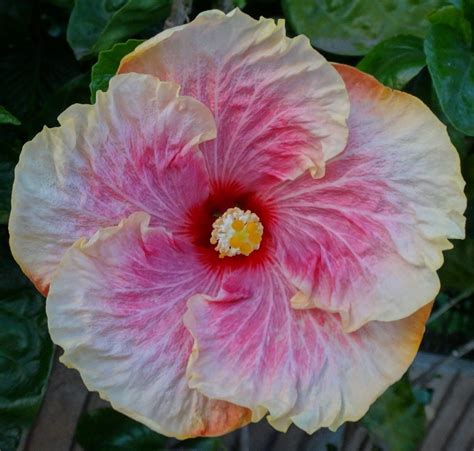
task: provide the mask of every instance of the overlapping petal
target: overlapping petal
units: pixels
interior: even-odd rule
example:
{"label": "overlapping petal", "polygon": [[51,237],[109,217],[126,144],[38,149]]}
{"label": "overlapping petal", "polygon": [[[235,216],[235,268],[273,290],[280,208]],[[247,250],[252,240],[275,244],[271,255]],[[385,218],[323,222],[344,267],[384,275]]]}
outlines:
{"label": "overlapping petal", "polygon": [[216,297],[197,295],[190,299],[185,323],[197,341],[188,371],[190,385],[208,396],[223,399],[251,408],[257,420],[268,410],[270,424],[284,432],[292,422],[310,434],[320,427],[337,428],[342,422],[357,420],[366,412],[372,402],[391,384],[398,380],[406,370],[416,354],[431,306],[427,306],[406,319],[389,323],[371,322],[354,333],[343,333],[339,316],[318,309],[296,310],[291,308],[289,300],[295,291],[275,266],[265,271],[232,273]]}
{"label": "overlapping petal", "polygon": [[215,136],[215,125],[211,114],[205,106],[188,97],[179,96],[177,84],[161,82],[150,75],[128,74],[114,77],[107,93],[98,93],[96,105],[73,105],[59,116],[60,127],[44,130],[24,146],[16,172],[12,201],[12,211],[10,221],[11,247],[16,259],[26,273],[43,293],[47,291],[52,273],[66,250],[80,237],[90,237],[98,228],[115,225],[134,211],[144,211],[152,215],[152,221],[177,232],[186,220],[185,215],[189,208],[208,196],[208,178],[202,156],[196,151],[198,144]]}
{"label": "overlapping petal", "polygon": [[118,226],[99,230],[90,240],[80,239],[66,253],[53,280],[47,302],[47,313],[52,339],[64,349],[63,362],[79,370],[89,390],[96,390],[118,410],[167,435],[182,437],[223,434],[250,421],[250,413],[247,409],[222,401],[212,400],[189,388],[185,374],[194,339],[182,324],[182,316],[186,309],[186,300],[198,290],[211,293],[216,291],[220,281],[219,276],[210,274],[198,262],[189,245],[180,242],[161,228],[149,228],[149,215],[137,212]]}
{"label": "overlapping petal", "polygon": [[272,210],[275,222],[272,226],[272,236],[277,242],[277,254],[283,263],[288,276],[301,291],[291,300],[295,308],[317,307],[341,314],[346,330],[355,330],[371,320],[391,321],[406,317],[433,299],[439,290],[439,281],[436,272],[443,262],[442,251],[452,247],[447,238],[463,238],[465,199],[458,155],[450,141],[444,125],[417,99],[409,95],[386,88],[371,77],[347,66],[336,66],[345,81],[351,99],[350,134],[346,149],[327,164],[325,177],[317,181],[306,175],[294,181],[284,183],[262,196]]}
{"label": "overlapping petal", "polygon": [[261,18],[258,22],[237,9],[226,15],[218,10],[201,13],[192,23],[165,31],[142,44],[122,61],[119,72],[136,72],[152,74],[162,79],[179,83],[184,93],[199,100],[210,108],[216,120],[218,131],[216,140],[203,144],[203,151],[212,180],[217,182],[238,183],[248,186],[257,183],[261,185],[268,180],[293,178],[309,168],[315,176],[321,176],[324,169],[324,161],[342,151],[347,139],[346,121],[349,111],[347,94],[340,76],[324,58],[312,48],[307,38],[303,36],[290,39],[285,36],[284,22]]}

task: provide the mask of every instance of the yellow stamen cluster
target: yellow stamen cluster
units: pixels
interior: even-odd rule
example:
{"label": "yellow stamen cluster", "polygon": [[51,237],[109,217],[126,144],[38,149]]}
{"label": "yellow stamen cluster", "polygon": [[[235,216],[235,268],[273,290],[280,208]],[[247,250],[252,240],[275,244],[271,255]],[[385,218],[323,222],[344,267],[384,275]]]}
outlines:
{"label": "yellow stamen cluster", "polygon": [[255,250],[259,249],[263,233],[263,227],[258,216],[250,211],[244,211],[237,207],[229,209],[213,223],[213,229],[210,240],[211,244],[216,245],[215,250],[219,252],[220,259],[227,256],[243,255],[248,256]]}

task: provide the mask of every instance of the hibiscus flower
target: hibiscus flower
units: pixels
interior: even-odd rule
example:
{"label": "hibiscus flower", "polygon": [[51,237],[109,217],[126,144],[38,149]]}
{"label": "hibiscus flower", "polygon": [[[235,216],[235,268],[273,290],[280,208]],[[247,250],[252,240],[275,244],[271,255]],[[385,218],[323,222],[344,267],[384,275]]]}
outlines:
{"label": "hibiscus flower", "polygon": [[458,156],[443,126],[424,104],[412,96],[388,88],[352,67],[330,64],[302,37],[286,38],[283,21],[255,20],[237,10],[226,15],[216,10],[200,14],[192,23],[162,32],[124,58],[106,93],[98,93],[96,105],[73,105],[59,116],[59,128],[46,128],[25,145],[16,171],[10,225],[12,250],[19,264],[47,299],[47,313],[52,340],[64,349],[63,363],[78,370],[89,390],[96,390],[118,410],[164,434],[179,437],[223,434],[266,415],[273,427],[284,432],[292,422],[309,433],[321,427],[337,428],[343,421],[359,419],[382,392],[404,374],[416,354],[439,282],[436,272],[443,262],[442,251],[452,247],[447,238],[463,238],[465,200]]}

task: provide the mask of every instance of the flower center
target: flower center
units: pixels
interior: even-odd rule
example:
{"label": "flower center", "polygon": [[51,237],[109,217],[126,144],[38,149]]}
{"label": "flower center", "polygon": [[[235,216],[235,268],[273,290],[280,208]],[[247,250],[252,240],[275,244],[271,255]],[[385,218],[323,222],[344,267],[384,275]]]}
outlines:
{"label": "flower center", "polygon": [[262,241],[263,227],[258,216],[249,210],[244,211],[237,207],[229,209],[213,223],[213,228],[210,240],[211,244],[216,245],[215,250],[219,252],[219,258],[235,256],[242,254],[246,256],[250,255],[254,250],[258,250]]}

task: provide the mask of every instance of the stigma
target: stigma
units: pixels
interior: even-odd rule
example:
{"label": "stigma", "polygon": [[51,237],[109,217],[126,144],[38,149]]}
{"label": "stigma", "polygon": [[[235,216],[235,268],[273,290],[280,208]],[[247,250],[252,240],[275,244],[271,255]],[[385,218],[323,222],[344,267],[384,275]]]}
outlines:
{"label": "stigma", "polygon": [[216,245],[215,250],[219,252],[220,258],[242,255],[248,256],[254,251],[259,249],[263,233],[263,227],[258,216],[249,210],[244,211],[237,207],[229,209],[213,223],[213,228],[210,240],[211,244]]}

